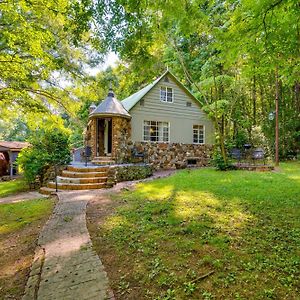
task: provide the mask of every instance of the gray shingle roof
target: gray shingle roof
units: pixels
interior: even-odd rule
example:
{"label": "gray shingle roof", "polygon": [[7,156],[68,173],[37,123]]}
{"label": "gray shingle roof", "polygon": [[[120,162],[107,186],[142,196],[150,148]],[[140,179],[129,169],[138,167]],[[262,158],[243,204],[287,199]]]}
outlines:
{"label": "gray shingle roof", "polygon": [[89,116],[90,118],[100,116],[98,117],[104,116],[102,117],[109,116],[119,116],[127,118],[131,118],[130,114],[128,112],[124,107],[121,102],[114,97],[114,95],[113,91],[109,91],[107,98],[98,105],[95,110],[92,111]]}

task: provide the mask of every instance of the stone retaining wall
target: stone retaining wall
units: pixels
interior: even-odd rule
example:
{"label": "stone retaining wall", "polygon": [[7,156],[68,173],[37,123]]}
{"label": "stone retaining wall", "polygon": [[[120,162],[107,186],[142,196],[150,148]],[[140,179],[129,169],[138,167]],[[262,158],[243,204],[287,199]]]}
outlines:
{"label": "stone retaining wall", "polygon": [[115,183],[119,182],[136,180],[143,179],[147,178],[153,174],[153,169],[151,165],[139,164],[141,165],[132,165],[128,164],[128,165],[124,164],[124,165],[110,167],[108,171],[108,176],[107,185],[108,187],[112,187]]}
{"label": "stone retaining wall", "polygon": [[[41,185],[37,187],[46,186],[48,182],[55,180],[55,170],[54,166],[51,166],[46,168],[45,169],[42,179],[41,177],[40,180],[41,182],[38,183]],[[62,175],[62,171],[66,169],[66,166],[58,166],[57,169],[57,175],[60,176]]]}
{"label": "stone retaining wall", "polygon": [[188,161],[193,161],[196,167],[200,167],[209,165],[210,160],[212,156],[213,149],[213,145],[202,145],[190,144],[174,143],[142,142],[135,142],[131,147],[135,148],[138,152],[142,152],[146,153],[148,162],[152,164],[155,169],[166,169],[183,168],[188,166]]}

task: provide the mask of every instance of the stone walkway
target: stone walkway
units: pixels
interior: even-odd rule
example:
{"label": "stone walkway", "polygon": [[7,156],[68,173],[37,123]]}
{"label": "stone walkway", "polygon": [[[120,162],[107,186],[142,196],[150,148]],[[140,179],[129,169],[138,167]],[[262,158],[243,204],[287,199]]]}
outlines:
{"label": "stone walkway", "polygon": [[95,300],[114,299],[113,293],[109,289],[107,276],[103,266],[98,256],[92,248],[91,240],[86,225],[86,206],[89,201],[100,195],[106,196],[111,192],[117,192],[125,188],[132,188],[137,182],[145,181],[168,176],[174,173],[174,171],[161,171],[146,179],[130,182],[125,182],[119,183],[110,189],[77,191],[69,191],[57,193],[59,200],[50,219],[43,228],[38,241],[38,247],[36,251],[29,278],[26,286],[25,293],[22,300],[86,300],[91,299]]}
{"label": "stone walkway", "polygon": [[89,200],[95,197],[96,191],[74,191],[58,193],[59,200],[52,216],[45,226],[41,233],[38,243],[39,247],[36,252],[29,279],[26,288],[23,300],[47,300],[78,299],[82,300],[89,299],[107,299],[111,298],[108,292],[108,280],[102,264],[98,256],[93,250],[89,234],[86,225],[86,206]]}
{"label": "stone walkway", "polygon": [[13,195],[0,198],[0,204],[13,203],[19,202],[21,201],[37,199],[45,197],[48,197],[37,192],[33,191],[31,192],[24,192]]}

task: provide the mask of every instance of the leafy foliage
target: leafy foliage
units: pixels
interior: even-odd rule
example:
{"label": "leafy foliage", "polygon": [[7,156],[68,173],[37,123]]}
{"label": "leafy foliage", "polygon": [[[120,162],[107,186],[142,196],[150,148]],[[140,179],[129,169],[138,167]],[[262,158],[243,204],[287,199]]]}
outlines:
{"label": "leafy foliage", "polygon": [[30,112],[34,111],[44,113],[65,110],[73,115],[78,105],[76,95],[72,89],[72,85],[76,80],[83,81],[86,76],[83,70],[86,65],[100,59],[100,52],[92,51],[92,45],[96,47],[97,39],[90,29],[93,3],[88,0],[48,0],[30,1],[22,0],[12,1],[0,1],[1,16],[0,47],[0,76],[1,80],[0,97],[0,112],[2,116],[7,111],[11,113],[17,110],[17,113]]}
{"label": "leafy foliage", "polygon": [[274,122],[268,121],[268,114],[275,109],[275,73],[277,69],[279,74],[280,100],[279,116],[280,128],[280,154],[284,157],[296,154],[300,146],[299,133],[300,121],[299,48],[299,25],[300,6],[293,0],[275,2],[270,0],[254,2],[246,0],[242,1],[190,1],[186,2],[177,0],[171,2],[155,1],[150,4],[146,1],[114,1],[108,6],[106,0],[100,0],[96,7],[98,23],[107,28],[100,37],[105,41],[127,62],[132,73],[139,71],[139,78],[134,78],[134,74],[129,75],[139,85],[143,84],[143,73],[145,69],[152,74],[154,68],[154,75],[167,66],[171,67],[174,73],[191,89],[208,111],[215,125],[217,136],[217,142],[224,160],[227,161],[225,145],[233,141],[246,132],[247,143],[253,143],[252,134],[258,124],[260,125],[266,138],[265,143],[268,148],[274,149]]}
{"label": "leafy foliage", "polygon": [[213,156],[213,160],[212,161],[213,165],[219,170],[223,171],[230,170],[234,169],[234,167],[227,158],[226,162],[220,152],[216,151]]}
{"label": "leafy foliage", "polygon": [[24,176],[27,182],[30,183],[34,182],[38,178],[41,182],[45,171],[51,166],[68,164],[70,161],[70,153],[69,140],[68,142],[69,135],[65,132],[57,130],[58,129],[48,130],[41,129],[34,132],[29,139],[31,146],[22,150],[18,158],[18,163],[24,171]]}

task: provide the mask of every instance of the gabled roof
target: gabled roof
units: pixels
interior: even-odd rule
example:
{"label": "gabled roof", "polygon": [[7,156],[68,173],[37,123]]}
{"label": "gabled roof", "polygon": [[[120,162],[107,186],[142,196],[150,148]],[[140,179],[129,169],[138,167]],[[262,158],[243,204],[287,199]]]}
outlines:
{"label": "gabled roof", "polygon": [[194,99],[196,102],[200,104],[198,100],[195,97],[169,70],[167,70],[158,78],[154,81],[137,92],[128,97],[121,101],[121,102],[127,111],[129,111],[147,94],[150,90],[156,86],[156,85],[164,76],[169,75],[177,84],[180,87],[184,90],[184,92]]}
{"label": "gabled roof", "polygon": [[30,144],[26,142],[22,142],[6,141],[0,141],[0,148],[15,151],[19,151],[24,148],[29,146]]}
{"label": "gabled roof", "polygon": [[90,113],[89,118],[96,117],[117,116],[119,116],[127,118],[131,118],[130,114],[128,112],[123,106],[121,102],[114,97],[114,93],[110,90],[106,99],[103,101]]}

